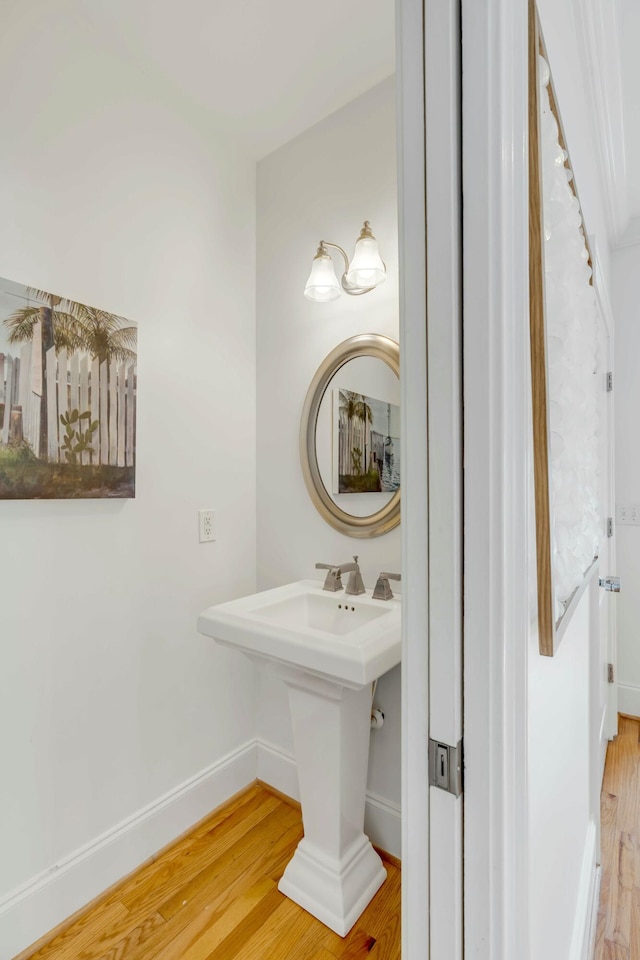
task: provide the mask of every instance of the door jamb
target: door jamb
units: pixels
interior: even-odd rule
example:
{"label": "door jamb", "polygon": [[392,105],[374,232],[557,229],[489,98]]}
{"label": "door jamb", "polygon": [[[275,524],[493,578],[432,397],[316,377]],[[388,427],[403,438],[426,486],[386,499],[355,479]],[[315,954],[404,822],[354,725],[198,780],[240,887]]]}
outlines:
{"label": "door jamb", "polygon": [[465,627],[464,632],[465,792],[465,955],[476,960],[526,960],[529,956],[528,915],[528,834],[527,677],[530,645],[538,642],[530,601],[529,573],[532,551],[529,508],[532,486],[528,278],[527,3],[523,0],[462,0],[463,72],[463,310],[465,478]]}
{"label": "door jamb", "polygon": [[397,73],[399,222],[401,394],[401,436],[418,438],[403,454],[402,512],[411,522],[402,524],[403,613],[402,622],[402,957],[429,960],[429,886],[428,665],[428,518],[426,267],[424,54],[423,42],[424,30],[423,0],[396,0]]}

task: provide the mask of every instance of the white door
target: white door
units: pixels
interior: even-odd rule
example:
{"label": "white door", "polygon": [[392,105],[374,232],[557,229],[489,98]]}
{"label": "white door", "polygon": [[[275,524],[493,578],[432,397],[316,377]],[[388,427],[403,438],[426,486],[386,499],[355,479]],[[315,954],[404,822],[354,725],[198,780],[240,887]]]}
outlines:
{"label": "white door", "polygon": [[399,164],[400,202],[402,435],[406,438],[403,456],[403,960],[459,960],[462,956],[462,796],[429,784],[428,740],[456,747],[462,739],[462,525],[461,340],[460,24],[458,0],[398,0]]}

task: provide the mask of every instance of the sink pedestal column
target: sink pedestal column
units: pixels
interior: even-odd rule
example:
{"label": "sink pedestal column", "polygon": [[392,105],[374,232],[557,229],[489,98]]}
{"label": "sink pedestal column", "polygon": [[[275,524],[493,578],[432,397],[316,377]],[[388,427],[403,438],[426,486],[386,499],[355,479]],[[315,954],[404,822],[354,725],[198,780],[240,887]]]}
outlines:
{"label": "sink pedestal column", "polygon": [[277,666],[276,671],[288,686],[304,828],[304,835],[279,884],[280,891],[293,900],[341,936],[346,935],[386,878],[386,871],[380,858],[363,832],[371,714],[371,687],[350,688],[285,666]]}

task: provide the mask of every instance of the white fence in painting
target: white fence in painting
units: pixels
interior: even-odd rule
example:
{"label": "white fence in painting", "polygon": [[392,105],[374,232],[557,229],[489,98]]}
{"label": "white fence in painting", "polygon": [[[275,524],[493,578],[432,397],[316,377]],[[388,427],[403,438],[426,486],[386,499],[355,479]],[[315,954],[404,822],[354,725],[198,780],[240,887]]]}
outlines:
{"label": "white fence in painting", "polygon": [[[339,470],[341,474],[354,476],[368,471],[375,463],[374,456],[375,452],[372,443],[372,432],[369,422],[356,417],[348,418],[345,410],[340,408],[339,413],[338,456]],[[360,455],[354,457],[354,451]]]}
{"label": "white fence in painting", "polygon": [[[0,353],[0,404],[4,404],[4,415],[0,436],[0,443],[22,438],[29,443],[36,455],[42,459],[65,462],[64,438],[66,430],[59,417],[77,409],[80,413],[91,412],[90,420],[77,421],[72,425],[75,430],[86,430],[90,422],[98,421],[98,426],[91,439],[92,452],[86,451],[78,456],[81,464],[106,464],[133,467],[135,455],[136,394],[136,363],[99,362],[84,354],[73,353],[70,357],[64,349],[57,356],[53,347],[47,352],[43,372],[40,343],[35,337],[33,342],[22,345],[19,357]],[[41,417],[43,391],[46,395],[47,449],[41,450]]]}

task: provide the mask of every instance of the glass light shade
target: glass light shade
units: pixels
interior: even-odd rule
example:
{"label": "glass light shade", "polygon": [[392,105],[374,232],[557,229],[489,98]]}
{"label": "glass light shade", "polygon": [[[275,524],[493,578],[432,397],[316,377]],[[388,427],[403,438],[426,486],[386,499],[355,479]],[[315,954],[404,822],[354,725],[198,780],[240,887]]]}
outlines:
{"label": "glass light shade", "polygon": [[308,300],[318,302],[326,302],[335,300],[340,296],[341,290],[335,271],[333,261],[330,255],[325,252],[319,252],[314,258],[310,274],[304,290],[304,295]]}
{"label": "glass light shade", "polygon": [[346,276],[347,283],[351,286],[362,288],[374,287],[384,281],[386,276],[386,269],[381,259],[376,239],[372,235],[360,237],[356,243],[354,255],[348,272]]}

